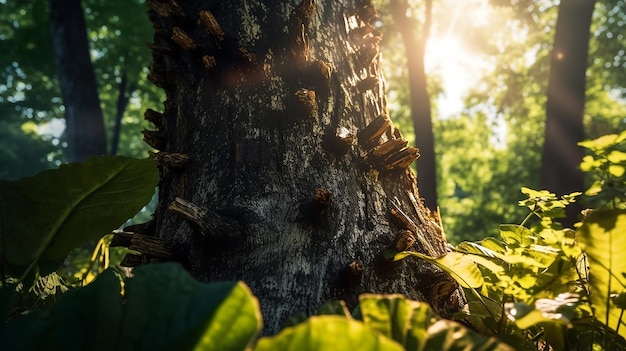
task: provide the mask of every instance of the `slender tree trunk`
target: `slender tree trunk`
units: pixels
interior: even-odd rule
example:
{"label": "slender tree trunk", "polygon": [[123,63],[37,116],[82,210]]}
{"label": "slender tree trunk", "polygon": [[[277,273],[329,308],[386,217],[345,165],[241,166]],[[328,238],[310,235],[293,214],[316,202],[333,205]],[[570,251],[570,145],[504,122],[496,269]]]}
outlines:
{"label": "slender tree trunk", "polygon": [[198,280],[209,281],[239,279],[245,281],[260,300],[267,333],[275,332],[287,318],[300,312],[311,313],[327,300],[342,298],[354,307],[361,292],[399,292],[416,299],[429,301],[440,314],[448,316],[463,305],[465,299],[452,279],[430,265],[414,259],[390,263],[382,254],[385,249],[413,249],[436,257],[447,252],[442,232],[419,199],[415,179],[408,166],[417,156],[416,149],[409,147],[387,117],[381,68],[378,58],[379,35],[370,24],[375,12],[367,2],[319,1],[310,0],[277,2],[215,1],[162,2],[151,0],[149,13],[155,27],[153,64],[149,78],[167,92],[163,113],[148,110],[145,115],[158,129],[144,132],[144,139],[160,152],[154,156],[161,163],[160,200],[153,224],[139,231],[168,241],[174,259],[182,263]]}
{"label": "slender tree trunk", "polygon": [[128,76],[125,70],[122,72],[121,79],[118,89],[119,93],[117,102],[116,107],[116,111],[114,127],[113,132],[111,139],[111,148],[110,155],[117,155],[119,147],[119,143],[120,139],[123,116],[126,109],[130,100],[130,96],[135,89],[135,84],[131,84],[128,88]]}
{"label": "slender tree trunk", "polygon": [[[564,0],[560,3],[551,60],[551,65],[547,97],[545,139],[542,155],[541,176],[542,187],[560,195],[584,190],[584,176],[579,166],[583,156],[583,149],[576,144],[584,139],[584,131],[583,118],[585,98],[585,88],[589,35],[595,0]],[[582,207],[578,201],[567,208],[567,217],[562,224],[570,226],[575,223]]]}
{"label": "slender tree trunk", "polygon": [[411,114],[416,139],[415,144],[419,149],[421,157],[416,166],[418,179],[421,191],[426,207],[433,210],[437,210],[437,179],[434,136],[432,122],[430,98],[427,89],[427,79],[425,71],[425,49],[430,32],[432,13],[432,0],[425,0],[425,18],[420,38],[414,33],[418,23],[407,16],[408,4],[406,0],[391,0],[391,11],[395,24],[400,30],[404,43],[408,66],[411,108]]}
{"label": "slender tree trunk", "polygon": [[55,57],[65,110],[65,118],[66,122],[65,139],[68,145],[67,156],[68,161],[81,161],[92,155],[101,155],[106,153],[106,142],[103,115],[101,109],[94,72],[90,57],[90,52],[87,40],[87,31],[80,0],[50,0],[50,17]]}

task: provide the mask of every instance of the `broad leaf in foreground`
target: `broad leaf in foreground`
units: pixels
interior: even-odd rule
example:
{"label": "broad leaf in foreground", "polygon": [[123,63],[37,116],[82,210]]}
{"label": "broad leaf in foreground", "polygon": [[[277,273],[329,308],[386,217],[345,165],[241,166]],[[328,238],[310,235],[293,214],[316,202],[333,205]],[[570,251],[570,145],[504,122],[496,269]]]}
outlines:
{"label": "broad leaf in foreground", "polygon": [[20,318],[5,325],[0,331],[1,349],[13,350],[161,350],[165,349],[178,350],[202,349],[229,350],[243,350],[255,340],[262,326],[258,302],[242,282],[224,282],[211,284],[199,283],[176,263],[143,265],[135,270],[135,277],[127,280],[124,286],[125,294],[121,295],[120,281],[111,270],[104,271],[91,285],[70,291],[49,311],[43,311]]}
{"label": "broad leaf in foreground", "polygon": [[595,317],[614,330],[618,330],[621,336],[626,337],[626,323],[621,315],[622,309],[616,306],[611,299],[611,295],[626,292],[626,279],[623,275],[626,271],[626,260],[623,252],[626,247],[626,210],[596,210],[587,216],[579,230],[579,240],[588,258],[590,275],[590,296],[595,312]]}
{"label": "broad leaf in foreground", "polygon": [[399,294],[389,295],[364,294],[359,297],[361,311],[364,323],[371,328],[403,345],[406,350],[420,350],[420,345],[424,343],[427,337],[427,329],[434,321],[434,315],[427,303],[410,300]]}
{"label": "broad leaf in foreground", "polygon": [[63,165],[57,169],[44,171],[34,176],[11,182],[0,182],[0,211],[4,225],[0,250],[3,254],[12,275],[19,276],[30,266],[36,263],[42,275],[49,273],[58,267],[70,250],[84,243],[99,238],[118,227],[135,214],[151,199],[158,180],[158,174],[155,161],[148,159],[142,160],[124,157],[103,156],[91,158],[84,162]]}
{"label": "broad leaf in foreground", "polygon": [[311,317],[301,324],[283,329],[277,336],[261,338],[254,349],[256,351],[294,350],[303,351],[351,351],[355,350],[364,351],[400,351],[404,350],[399,344],[377,333],[361,322],[343,317],[331,315]]}
{"label": "broad leaf in foreground", "polygon": [[481,272],[473,261],[464,254],[455,252],[450,252],[440,257],[434,258],[417,252],[407,251],[397,253],[394,257],[396,261],[404,258],[408,256],[412,256],[423,259],[435,265],[447,273],[459,283],[462,287],[469,288],[480,288],[484,282]]}

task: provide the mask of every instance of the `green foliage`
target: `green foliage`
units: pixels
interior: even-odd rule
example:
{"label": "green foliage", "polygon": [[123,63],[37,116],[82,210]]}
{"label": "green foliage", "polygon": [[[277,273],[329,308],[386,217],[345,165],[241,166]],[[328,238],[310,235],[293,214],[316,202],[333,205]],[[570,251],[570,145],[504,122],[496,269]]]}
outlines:
{"label": "green foliage", "polygon": [[287,328],[277,335],[260,339],[256,346],[254,351],[289,350],[301,350],[306,351],[311,350],[369,350],[374,351],[378,350],[401,351],[402,347],[388,338],[378,334],[361,322],[338,316],[314,316],[295,326]]}
{"label": "green foliage", "polygon": [[[554,350],[587,349],[594,347],[619,350],[626,349],[626,328],[622,319],[626,289],[626,262],[619,255],[626,243],[623,234],[626,230],[626,212],[622,210],[596,210],[587,215],[577,230],[564,229],[554,220],[564,216],[564,207],[573,202],[580,193],[575,193],[558,198],[553,193],[523,188],[526,199],[519,202],[520,206],[528,208],[530,212],[524,222],[533,222],[529,228],[522,225],[500,225],[500,239],[488,238],[476,243],[464,242],[458,245],[455,251],[436,259],[413,253],[398,253],[395,258],[400,259],[410,255],[432,262],[456,279],[466,290],[468,301],[466,308],[457,318],[467,320],[478,330],[505,340],[515,340],[533,350],[531,343],[550,345]],[[463,256],[466,260],[445,258],[451,254]],[[480,280],[473,279],[475,270],[479,270]]]}
{"label": "green foliage", "polygon": [[51,310],[41,311],[8,323],[0,332],[4,349],[23,350],[49,349],[56,350],[74,349],[117,350],[194,349],[205,349],[209,346],[221,350],[244,350],[255,338],[261,327],[259,304],[242,282],[225,282],[209,284],[198,283],[177,264],[154,264],[136,269],[134,278],[127,280],[123,285],[113,272],[109,270],[100,275],[91,285],[68,292]]}
{"label": "green foliage", "polygon": [[456,252],[451,252],[437,258],[432,258],[426,255],[416,252],[406,251],[398,253],[393,256],[394,261],[400,260],[408,256],[411,256],[425,260],[431,263],[450,275],[452,277],[463,287],[468,288],[477,288],[482,286],[484,282],[480,271],[467,256]]}
{"label": "green foliage", "polygon": [[[34,174],[39,171],[56,166],[64,160],[63,149],[67,146],[62,139],[64,110],[56,71],[48,12],[48,3],[40,0],[24,1],[3,1],[0,13],[0,68],[0,139],[4,144],[0,151],[0,179],[13,179]],[[147,80],[148,66],[151,59],[151,52],[144,44],[152,40],[153,30],[145,13],[147,8],[144,0],[114,2],[99,0],[82,0],[82,5],[87,25],[92,60],[109,139],[111,138],[120,94],[129,97],[129,103],[123,112],[121,133],[118,154],[143,158],[149,148],[140,138],[140,131],[149,125],[143,118],[143,111],[148,107],[158,109],[163,99],[163,92]],[[128,82],[124,90],[121,83],[125,76]],[[50,122],[55,122],[58,128],[50,128]]]}
{"label": "green foliage", "polygon": [[158,177],[154,160],[141,160],[119,157],[104,156],[89,159],[85,162],[63,165],[59,169],[45,171],[35,176],[11,182],[0,182],[0,206],[3,224],[2,233],[3,238],[0,249],[3,254],[6,272],[14,276],[21,276],[30,272],[34,267],[38,273],[45,275],[56,269],[65,258],[70,250],[91,240],[99,238],[116,228],[140,209],[152,196]]}
{"label": "green foliage", "polygon": [[623,303],[617,306],[614,300],[618,298],[622,299],[626,290],[626,261],[623,257],[623,249],[626,245],[626,210],[597,210],[588,215],[583,222],[579,235],[579,240],[588,260],[590,274],[589,279],[589,297],[594,308],[594,314],[596,318],[609,327],[619,332],[622,337],[626,338],[626,322],[622,318],[624,307]]}
{"label": "green foliage", "polygon": [[581,166],[582,170],[590,173],[593,181],[592,185],[586,190],[585,195],[591,198],[590,201],[599,207],[626,208],[626,131],[623,131],[619,134],[611,134],[600,137],[594,140],[587,140],[579,143],[580,146],[584,147],[588,150],[589,154],[584,157]]}
{"label": "green foliage", "polygon": [[263,325],[257,300],[243,282],[198,283],[178,264],[166,263],[146,265],[136,269],[134,277],[123,282],[110,270],[104,271],[91,285],[65,293],[51,309],[35,312],[12,321],[0,330],[3,348],[24,350],[47,349],[56,350],[73,349],[120,350],[155,349],[272,350],[444,350],[513,350],[494,338],[482,336],[452,321],[438,320],[427,304],[409,300],[399,295],[361,295],[360,300],[361,321],[345,314],[314,316],[292,327],[286,328],[275,336],[261,338],[254,344]]}
{"label": "green foliage", "polygon": [[[262,323],[258,302],[242,282],[203,284],[195,281],[177,264],[155,264],[137,268],[134,277],[123,282],[109,269],[87,286],[69,290],[57,273],[37,278],[31,285],[19,284],[24,280],[6,279],[0,290],[0,317],[11,320],[0,330],[3,345],[11,349],[68,348],[134,349],[313,350],[510,350],[512,344],[519,350],[535,350],[549,347],[554,350],[595,349],[626,350],[623,310],[626,304],[626,264],[619,256],[626,230],[626,210],[617,208],[621,201],[608,201],[615,206],[588,212],[576,231],[561,227],[557,220],[580,193],[558,197],[553,193],[522,188],[526,198],[518,203],[529,212],[521,225],[500,225],[498,239],[487,238],[479,242],[463,242],[452,252],[436,258],[413,252],[385,252],[386,256],[397,260],[412,257],[426,260],[450,275],[465,289],[469,304],[456,317],[471,325],[474,331],[450,320],[438,320],[427,304],[409,300],[399,295],[361,294],[358,308],[351,314],[342,301],[329,302],[320,308],[319,315],[301,320],[274,336],[258,338]],[[120,203],[141,199],[144,204],[152,193],[156,177],[153,161],[102,157],[66,166],[15,182],[0,183],[7,240],[12,245],[2,247],[6,266],[21,274],[29,260],[16,261],[19,252],[31,260],[30,266],[43,266],[43,259],[59,261],[71,247],[81,244],[87,237],[102,235],[104,223],[97,217],[103,213],[119,222],[132,213],[130,205]],[[584,143],[597,157],[587,170],[603,172],[610,169],[606,162],[619,164],[624,161],[615,151],[626,138],[612,137]],[[19,201],[18,195],[51,203],[50,214],[41,209],[37,221],[27,216],[32,212],[6,207]],[[51,303],[33,303],[37,308],[24,311],[27,316],[17,317],[13,309],[17,291],[27,289],[26,298],[45,299]],[[102,239],[90,262],[106,259],[106,240]],[[26,236],[41,233],[33,242],[23,243],[15,235]],[[149,188],[143,183],[151,179]]]}

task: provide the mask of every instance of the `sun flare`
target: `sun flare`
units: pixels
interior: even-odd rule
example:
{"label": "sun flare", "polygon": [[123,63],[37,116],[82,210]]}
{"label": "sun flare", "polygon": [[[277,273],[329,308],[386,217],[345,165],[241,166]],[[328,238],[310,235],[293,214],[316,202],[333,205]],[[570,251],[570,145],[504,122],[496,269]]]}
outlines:
{"label": "sun flare", "polygon": [[465,34],[459,21],[465,21],[469,20],[478,25],[483,25],[487,24],[492,13],[487,0],[468,0],[460,4],[456,1],[448,0],[440,4],[442,12],[453,15],[440,21],[440,25],[433,28],[425,50],[425,70],[428,75],[440,77],[443,87],[444,94],[439,101],[439,117],[448,117],[461,111],[463,107],[463,96],[470,88],[476,84],[483,70],[487,67],[485,61],[467,45],[463,41]]}

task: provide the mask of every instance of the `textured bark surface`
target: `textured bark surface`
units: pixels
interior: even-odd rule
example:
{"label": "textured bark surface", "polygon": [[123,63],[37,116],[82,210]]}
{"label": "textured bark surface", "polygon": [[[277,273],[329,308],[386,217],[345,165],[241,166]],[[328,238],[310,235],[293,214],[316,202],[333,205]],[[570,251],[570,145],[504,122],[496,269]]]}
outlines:
{"label": "textured bark surface", "polygon": [[[399,292],[416,299],[429,301],[440,314],[447,316],[462,306],[463,300],[454,281],[428,264],[411,259],[395,263],[384,260],[382,253],[387,247],[407,248],[436,256],[446,253],[445,241],[436,221],[422,204],[408,163],[418,156],[386,118],[384,87],[378,54],[379,35],[370,24],[374,9],[364,2],[330,1],[319,3],[308,0],[272,2],[226,1],[149,2],[149,13],[155,27],[154,57],[150,79],[167,91],[163,114],[149,110],[146,115],[158,129],[144,132],[146,141],[161,152],[158,156],[161,163],[160,201],[153,227],[158,237],[171,241],[175,259],[183,263],[196,278],[205,281],[242,279],[260,299],[267,333],[275,332],[287,318],[300,312],[313,313],[324,301],[340,298],[354,306],[361,292]],[[170,161],[183,154],[190,160],[183,164]]]}
{"label": "textured bark surface", "polygon": [[[584,154],[583,149],[576,144],[584,139],[584,130],[583,117],[585,100],[587,59],[591,22],[595,4],[595,0],[572,0],[560,2],[551,59],[549,82],[547,94],[545,140],[542,152],[541,177],[541,186],[561,196],[584,190],[584,175],[579,166]],[[576,222],[582,208],[581,204],[577,202],[566,207],[567,217],[562,223],[570,228]]]}
{"label": "textured bark surface", "polygon": [[65,119],[66,123],[65,138],[68,144],[67,153],[67,160],[71,162],[84,160],[90,156],[106,154],[106,142],[103,115],[101,109],[93,67],[90,57],[90,51],[87,40],[87,30],[80,0],[49,0],[50,17],[55,57],[65,112]]}

